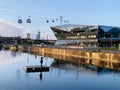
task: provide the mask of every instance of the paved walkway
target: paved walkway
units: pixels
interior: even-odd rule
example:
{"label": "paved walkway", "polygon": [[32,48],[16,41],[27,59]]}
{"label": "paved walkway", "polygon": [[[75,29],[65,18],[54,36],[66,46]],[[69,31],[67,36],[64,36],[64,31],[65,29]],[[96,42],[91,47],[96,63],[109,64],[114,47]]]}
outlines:
{"label": "paved walkway", "polygon": [[48,46],[46,47],[57,48],[69,49],[80,50],[92,51],[93,53],[93,51],[96,52],[103,52],[116,53],[120,53],[120,50],[98,50],[98,48],[93,48],[95,47],[89,48],[80,47],[70,46]]}

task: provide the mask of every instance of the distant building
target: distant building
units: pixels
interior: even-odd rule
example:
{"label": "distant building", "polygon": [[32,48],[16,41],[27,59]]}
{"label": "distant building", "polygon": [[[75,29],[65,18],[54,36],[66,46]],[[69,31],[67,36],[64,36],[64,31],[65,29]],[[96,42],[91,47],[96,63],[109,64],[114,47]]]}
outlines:
{"label": "distant building", "polygon": [[27,39],[30,39],[30,33],[27,33]]}
{"label": "distant building", "polygon": [[36,36],[36,39],[39,40],[40,40],[40,31],[39,31]]}

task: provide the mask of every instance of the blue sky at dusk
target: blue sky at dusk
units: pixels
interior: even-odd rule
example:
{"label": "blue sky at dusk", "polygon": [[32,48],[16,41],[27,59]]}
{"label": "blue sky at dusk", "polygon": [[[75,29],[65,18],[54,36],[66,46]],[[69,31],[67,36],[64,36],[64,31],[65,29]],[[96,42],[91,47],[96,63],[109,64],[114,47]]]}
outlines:
{"label": "blue sky at dusk", "polygon": [[[39,30],[41,32],[44,37],[43,33],[44,34],[50,36],[54,38],[54,36],[51,30],[50,31],[50,26],[59,25],[61,24],[59,23],[61,22],[57,21],[53,23],[51,21],[54,19],[59,18],[59,16],[63,16],[63,20],[68,20],[70,24],[83,24],[87,25],[96,24],[114,26],[120,26],[120,19],[119,21],[120,15],[120,0],[0,0],[0,19],[9,21],[17,25],[23,29],[21,30],[25,33],[24,34],[27,32],[30,32],[32,36],[30,37],[35,38],[35,33],[36,35]],[[26,20],[29,17],[27,16],[31,16],[32,23],[27,25]],[[19,25],[17,22],[18,18],[19,15],[23,21],[23,23]],[[46,19],[50,21],[50,23],[46,23]],[[64,24],[63,22],[62,24]]]}

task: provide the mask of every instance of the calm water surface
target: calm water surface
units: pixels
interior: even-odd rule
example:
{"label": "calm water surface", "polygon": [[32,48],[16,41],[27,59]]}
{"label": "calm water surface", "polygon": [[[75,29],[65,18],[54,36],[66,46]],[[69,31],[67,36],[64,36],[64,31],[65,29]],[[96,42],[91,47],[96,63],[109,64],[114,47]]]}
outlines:
{"label": "calm water surface", "polygon": [[101,69],[99,70],[96,66],[78,65],[68,62],[56,60],[52,58],[45,57],[44,60],[43,64],[51,67],[49,72],[42,72],[42,77],[40,77],[40,72],[32,73],[27,73],[24,71],[24,67],[26,66],[35,65],[39,65],[40,59],[41,56],[27,54],[25,53],[6,51],[0,51],[0,90],[120,90],[120,73],[118,72],[112,71],[108,69]]}

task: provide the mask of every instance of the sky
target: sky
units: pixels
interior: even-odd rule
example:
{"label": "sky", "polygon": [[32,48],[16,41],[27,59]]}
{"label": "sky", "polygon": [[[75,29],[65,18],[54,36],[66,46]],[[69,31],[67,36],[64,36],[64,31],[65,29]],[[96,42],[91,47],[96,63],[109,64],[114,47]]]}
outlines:
{"label": "sky", "polygon": [[[120,0],[0,0],[0,23],[4,23],[2,24],[0,24],[0,33],[3,33],[1,35],[5,35],[3,34],[13,28],[15,33],[13,33],[13,35],[14,37],[16,33],[20,34],[21,30],[23,32],[23,36],[21,37],[25,37],[26,33],[30,33],[31,34],[31,38],[35,38],[38,31],[42,32],[41,33],[41,38],[45,38],[47,37],[50,39],[56,39],[53,33],[50,28],[52,26],[60,25],[66,23],[60,23],[60,20],[56,21],[57,17],[58,18],[58,20],[61,15],[63,18],[63,20],[68,20],[69,22],[69,24],[86,25],[101,25],[116,26],[120,26],[120,5]],[[19,15],[23,21],[22,25],[17,23]],[[26,23],[26,19],[30,16],[32,23]],[[3,24],[6,24],[5,22],[12,23],[12,26],[8,25],[8,23],[7,23],[7,27],[6,25]],[[1,32],[1,27],[4,27],[4,33]],[[54,24],[50,21],[55,20]],[[49,20],[49,23],[46,23],[46,20]],[[20,32],[18,31],[19,29],[20,31]]]}

